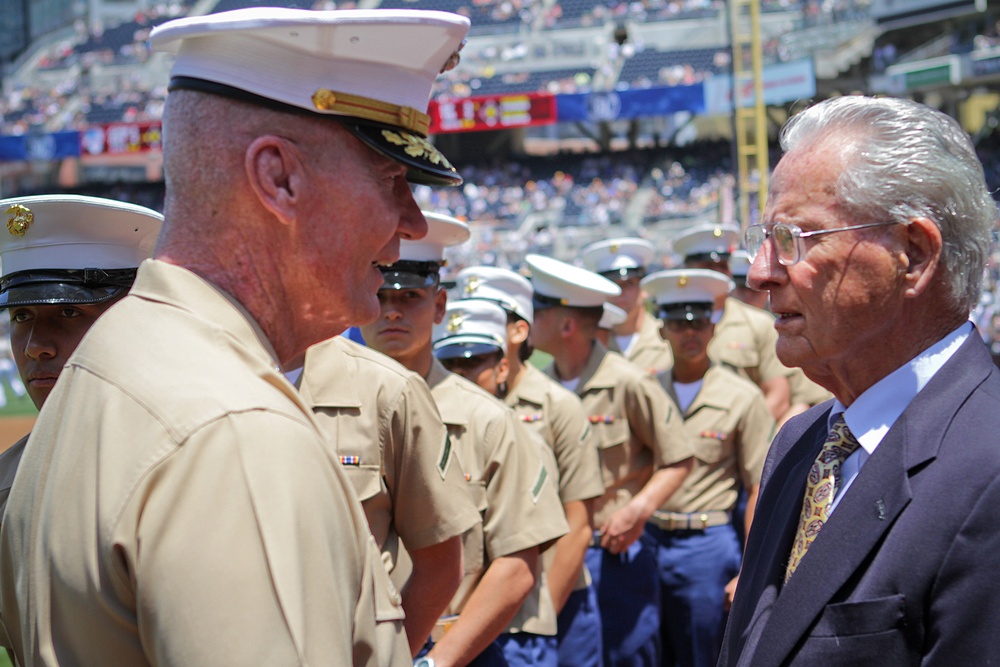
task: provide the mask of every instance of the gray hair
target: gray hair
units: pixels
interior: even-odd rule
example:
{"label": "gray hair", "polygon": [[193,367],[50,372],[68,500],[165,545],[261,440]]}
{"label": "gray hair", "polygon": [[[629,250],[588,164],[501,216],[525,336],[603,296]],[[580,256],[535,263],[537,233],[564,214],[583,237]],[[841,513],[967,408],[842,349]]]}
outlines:
{"label": "gray hair", "polygon": [[781,130],[780,143],[785,152],[829,138],[839,145],[847,166],[837,182],[837,198],[845,211],[858,219],[872,221],[893,220],[906,224],[914,217],[927,217],[939,227],[943,240],[941,260],[956,305],[969,311],[979,302],[986,263],[989,256],[992,230],[998,218],[997,206],[988,192],[982,167],[970,139],[955,120],[938,110],[909,100],[855,96],[847,96],[825,100],[792,117]]}

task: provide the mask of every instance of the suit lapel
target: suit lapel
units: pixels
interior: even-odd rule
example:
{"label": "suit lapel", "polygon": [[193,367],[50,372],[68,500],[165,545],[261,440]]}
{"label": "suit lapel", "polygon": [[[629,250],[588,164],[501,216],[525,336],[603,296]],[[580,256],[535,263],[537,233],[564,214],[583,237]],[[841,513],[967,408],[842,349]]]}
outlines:
{"label": "suit lapel", "polygon": [[[870,554],[911,499],[910,474],[935,457],[951,420],[960,405],[991,371],[988,358],[975,332],[908,406],[866,463],[792,577],[780,592],[761,632],[752,665],[780,665],[806,634],[819,615],[848,580],[864,567]],[[805,481],[788,487],[798,487],[799,497],[797,503],[790,499],[791,490],[776,502],[791,502],[799,510]],[[805,479],[792,476],[801,473],[801,464],[784,479]]]}

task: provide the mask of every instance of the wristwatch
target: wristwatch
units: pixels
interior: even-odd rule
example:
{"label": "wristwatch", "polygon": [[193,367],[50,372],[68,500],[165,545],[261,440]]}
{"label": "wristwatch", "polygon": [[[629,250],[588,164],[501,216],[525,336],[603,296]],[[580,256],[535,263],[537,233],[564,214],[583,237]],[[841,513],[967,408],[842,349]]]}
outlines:
{"label": "wristwatch", "polygon": [[436,667],[436,663],[433,658],[427,657],[423,657],[417,659],[414,663],[414,667]]}

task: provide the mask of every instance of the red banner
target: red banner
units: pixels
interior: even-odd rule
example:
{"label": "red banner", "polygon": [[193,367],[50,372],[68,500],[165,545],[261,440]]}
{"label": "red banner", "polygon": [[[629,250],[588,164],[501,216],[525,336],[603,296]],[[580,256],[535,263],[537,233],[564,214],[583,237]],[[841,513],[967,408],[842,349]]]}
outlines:
{"label": "red banner", "polygon": [[480,131],[553,124],[556,122],[556,100],[553,95],[544,93],[518,93],[466,98],[447,101],[431,100],[428,112],[431,116],[430,133],[435,134],[471,131]]}
{"label": "red banner", "polygon": [[115,123],[90,127],[80,133],[81,155],[110,155],[154,151],[160,151],[162,147],[162,129],[160,121],[137,123]]}

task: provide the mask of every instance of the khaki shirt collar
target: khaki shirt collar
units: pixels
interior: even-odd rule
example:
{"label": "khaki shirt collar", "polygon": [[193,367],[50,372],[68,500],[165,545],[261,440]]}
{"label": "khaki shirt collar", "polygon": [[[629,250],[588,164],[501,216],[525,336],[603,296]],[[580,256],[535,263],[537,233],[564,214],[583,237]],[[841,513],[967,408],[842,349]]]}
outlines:
{"label": "khaki shirt collar", "polygon": [[508,393],[505,403],[509,406],[517,405],[521,401],[541,406],[545,403],[549,381],[542,372],[532,365],[525,365],[525,371],[516,387]]}
{"label": "khaki shirt collar", "polygon": [[[727,379],[725,369],[710,361],[710,365],[702,380],[702,386],[692,402],[684,413],[686,417],[691,415],[703,407],[712,407],[724,410],[728,409],[729,404],[725,399],[732,395],[733,389],[730,375]],[[669,375],[669,383],[668,392],[673,400],[679,404],[673,385],[675,380],[671,371],[667,371]]]}
{"label": "khaki shirt collar", "polygon": [[215,323],[256,358],[277,370],[279,366],[276,353],[253,316],[233,297],[208,281],[185,268],[158,260],[148,259],[140,265],[135,283],[130,293],[146,300],[163,303],[191,313],[202,319]]}
{"label": "khaki shirt collar", "polygon": [[618,378],[614,372],[608,369],[608,365],[603,363],[609,354],[608,349],[598,341],[595,341],[586,365],[581,373],[577,393],[582,394],[587,390],[613,387],[618,384]]}
{"label": "khaki shirt collar", "polygon": [[342,336],[337,336],[311,346],[306,352],[304,368],[300,384],[300,393],[307,403],[316,407],[337,408],[362,408],[362,401],[354,383],[341,381],[345,378],[351,377],[346,359],[347,345]]}

